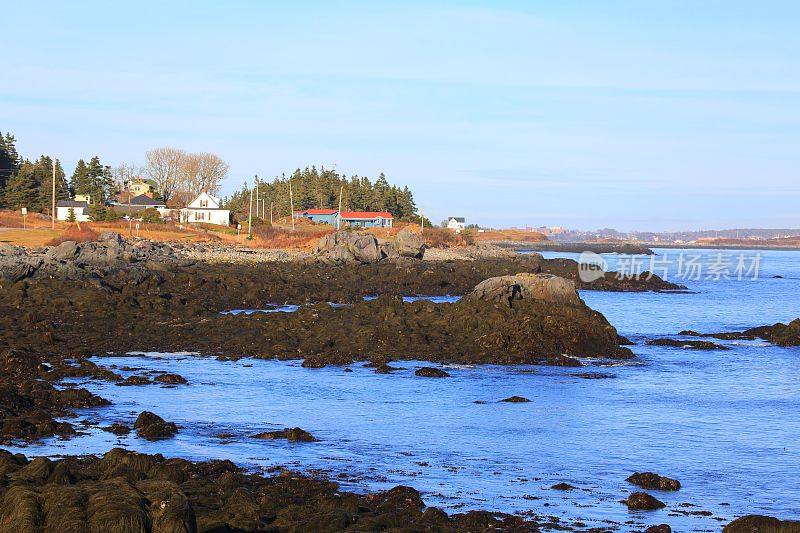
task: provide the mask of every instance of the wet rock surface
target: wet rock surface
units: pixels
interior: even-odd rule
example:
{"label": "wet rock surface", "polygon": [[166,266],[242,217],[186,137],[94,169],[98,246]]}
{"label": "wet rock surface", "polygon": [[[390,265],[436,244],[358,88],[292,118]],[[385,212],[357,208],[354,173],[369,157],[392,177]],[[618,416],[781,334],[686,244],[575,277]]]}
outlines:
{"label": "wet rock surface", "polygon": [[57,461],[46,459],[29,460],[0,449],[0,531],[135,531],[150,532],[273,531],[366,531],[389,530],[454,532],[499,530],[534,531],[538,526],[533,520],[501,514],[475,511],[450,516],[438,509],[426,507],[419,493],[410,487],[401,486],[382,492],[360,495],[341,491],[336,483],[286,471],[274,477],[246,474],[229,461],[193,462],[114,449],[100,457],[70,457]]}
{"label": "wet rock surface", "polygon": [[636,472],[626,479],[630,483],[646,489],[670,491],[677,491],[682,487],[678,480],[667,477],[651,472]]}
{"label": "wet rock surface", "polygon": [[517,395],[500,400],[501,402],[510,403],[529,403],[531,400],[521,396],[515,396]]}
{"label": "wet rock surface", "polygon": [[800,346],[800,317],[787,324],[779,323],[769,326],[762,326],[748,329],[741,332],[705,333],[701,333],[690,330],[682,331],[678,334],[686,336],[707,337],[725,340],[749,340],[762,339],[779,346]]}
{"label": "wet rock surface", "polygon": [[415,375],[421,377],[428,377],[439,378],[450,377],[450,374],[444,370],[438,368],[430,367],[421,367],[415,371]]}
{"label": "wet rock surface", "polygon": [[664,503],[647,493],[643,492],[633,492],[624,502],[630,510],[645,510],[649,511],[661,509],[667,506]]}
{"label": "wet rock surface", "polygon": [[143,411],[137,418],[133,427],[139,437],[152,441],[170,438],[177,432],[177,427],[175,423],[165,421],[163,418],[149,411]]}
{"label": "wet rock surface", "polygon": [[652,339],[647,341],[645,344],[657,346],[664,346],[682,348],[694,350],[730,350],[730,348],[710,341],[690,340],[684,340],[664,338],[657,339]]}
{"label": "wet rock surface", "polygon": [[315,442],[317,439],[309,432],[297,427],[293,428],[285,428],[282,430],[264,432],[253,435],[253,438],[268,440],[273,440],[284,439],[293,442]]}
{"label": "wet rock surface", "polygon": [[723,528],[723,533],[800,533],[800,521],[782,520],[773,517],[758,515],[748,515],[736,519]]}

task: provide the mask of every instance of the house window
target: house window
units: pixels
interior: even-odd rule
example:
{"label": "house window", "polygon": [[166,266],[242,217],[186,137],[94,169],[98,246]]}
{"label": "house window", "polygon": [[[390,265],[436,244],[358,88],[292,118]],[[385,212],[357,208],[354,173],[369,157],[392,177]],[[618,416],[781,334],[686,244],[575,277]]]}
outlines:
{"label": "house window", "polygon": [[203,212],[195,212],[195,220],[200,221],[204,220],[205,218],[205,213]]}
{"label": "house window", "polygon": [[206,200],[201,200],[200,203],[200,207],[207,208],[208,206],[208,201]]}

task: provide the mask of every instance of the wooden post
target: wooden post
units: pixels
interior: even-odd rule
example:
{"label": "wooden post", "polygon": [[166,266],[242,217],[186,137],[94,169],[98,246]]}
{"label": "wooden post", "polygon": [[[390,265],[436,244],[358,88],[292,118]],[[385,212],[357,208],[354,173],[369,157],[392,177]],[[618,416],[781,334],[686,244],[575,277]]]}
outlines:
{"label": "wooden post", "polygon": [[294,209],[293,204],[293,193],[292,189],[291,180],[289,181],[290,203],[290,213],[292,226],[292,230],[295,230]]}
{"label": "wooden post", "polygon": [[343,186],[344,185],[340,186],[340,193],[338,209],[337,213],[336,226],[336,230],[340,230],[341,218],[342,201],[343,191]]}
{"label": "wooden post", "polygon": [[55,229],[56,211],[56,195],[55,191],[56,183],[56,160],[53,156],[52,161],[52,180],[51,203],[51,229]]}
{"label": "wooden post", "polygon": [[248,238],[252,237],[251,236],[252,213],[253,201],[253,191],[251,187],[250,192],[249,204],[248,223]]}

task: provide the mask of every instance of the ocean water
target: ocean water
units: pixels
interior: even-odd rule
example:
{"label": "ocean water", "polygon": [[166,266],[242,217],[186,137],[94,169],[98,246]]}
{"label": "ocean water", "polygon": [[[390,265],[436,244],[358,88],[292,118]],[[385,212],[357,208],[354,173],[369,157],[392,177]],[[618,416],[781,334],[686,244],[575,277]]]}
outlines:
{"label": "ocean water", "polygon": [[[680,278],[676,261],[666,277],[687,285],[691,294],[583,292],[581,296],[635,343],[636,358],[627,362],[589,361],[580,369],[520,366],[447,367],[452,378],[434,379],[413,376],[414,369],[427,363],[414,361],[392,363],[403,370],[382,376],[356,363],[348,373],[341,368],[303,369],[299,363],[257,360],[221,361],[199,354],[142,354],[96,359],[99,364],[139,368],[122,374],[168,371],[184,375],[190,384],[176,387],[120,387],[104,382],[74,381],[115,402],[112,406],[80,412],[88,424],[83,435],[68,441],[53,440],[8,449],[34,455],[102,453],[115,446],[194,459],[227,458],[254,470],[280,465],[333,477],[347,490],[368,491],[404,484],[420,489],[426,502],[453,512],[476,508],[554,516],[563,524],[583,523],[626,531],[657,523],[668,523],[677,531],[716,531],[736,516],[753,513],[800,519],[800,348],[781,348],[762,342],[721,342],[731,351],[700,351],[644,345],[646,339],[677,334],[679,330],[728,331],[800,318],[800,251],[760,252],[758,279]],[[619,501],[637,489],[624,479],[636,471],[650,470],[679,479],[684,486],[677,492],[649,491],[668,505],[656,512],[630,512]],[[182,426],[176,438],[158,442],[115,436],[95,428],[114,422],[130,422],[145,408]],[[320,442],[299,444],[251,439],[256,432],[295,426],[311,431]],[[685,251],[701,255],[701,264],[720,263],[717,250]],[[525,396],[531,403],[508,404],[498,401],[512,395]],[[549,489],[556,482],[572,483],[577,489],[565,492]],[[606,379],[583,379],[578,373],[605,373]],[[656,250],[663,261],[681,252],[674,250]],[[627,258],[608,255],[611,268]],[[221,433],[233,433],[229,440],[215,437]],[[730,251],[733,266],[740,251]]]}

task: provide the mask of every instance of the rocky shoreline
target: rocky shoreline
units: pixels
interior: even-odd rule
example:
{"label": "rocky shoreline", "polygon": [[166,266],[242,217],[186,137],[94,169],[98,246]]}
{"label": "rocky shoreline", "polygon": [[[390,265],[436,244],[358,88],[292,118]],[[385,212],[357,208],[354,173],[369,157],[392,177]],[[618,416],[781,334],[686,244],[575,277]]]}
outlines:
{"label": "rocky shoreline", "polygon": [[[90,361],[91,356],[139,350],[200,352],[230,359],[243,357],[303,359],[306,369],[367,359],[377,372],[392,372],[391,359],[417,359],[453,363],[581,365],[579,357],[623,359],[634,356],[604,316],[586,306],[575,290],[655,291],[681,289],[655,276],[619,280],[612,272],[589,285],[578,280],[575,261],[502,253],[487,248],[471,257],[423,260],[405,255],[370,262],[350,261],[329,253],[327,258],[262,253],[243,268],[241,260],[220,260],[226,253],[244,257],[251,253],[197,245],[169,245],[105,235],[99,243],[65,243],[48,249],[32,250],[0,246],[0,442],[72,436],[77,430],[68,420],[74,409],[103,406],[107,401],[79,387],[56,387],[64,377],[83,377],[137,385]],[[197,463],[112,449],[102,458],[28,459],[0,452],[0,530],[24,530],[19,525],[63,530],[110,529],[132,523],[142,531],[318,530],[404,528],[446,531],[539,530],[538,517],[523,518],[479,511],[450,516],[437,509],[426,509],[416,490],[405,487],[365,496],[341,492],[333,482],[287,473],[268,478],[244,473],[228,462]],[[178,429],[152,413],[143,413],[133,429],[144,438],[164,438]],[[231,309],[263,309],[281,302],[301,305],[295,313],[224,314]],[[404,295],[464,295],[456,303],[403,302]],[[430,367],[422,375],[447,378],[447,373]],[[182,378],[171,374],[158,382],[180,385]],[[112,493],[120,495],[118,505],[109,504]]]}

